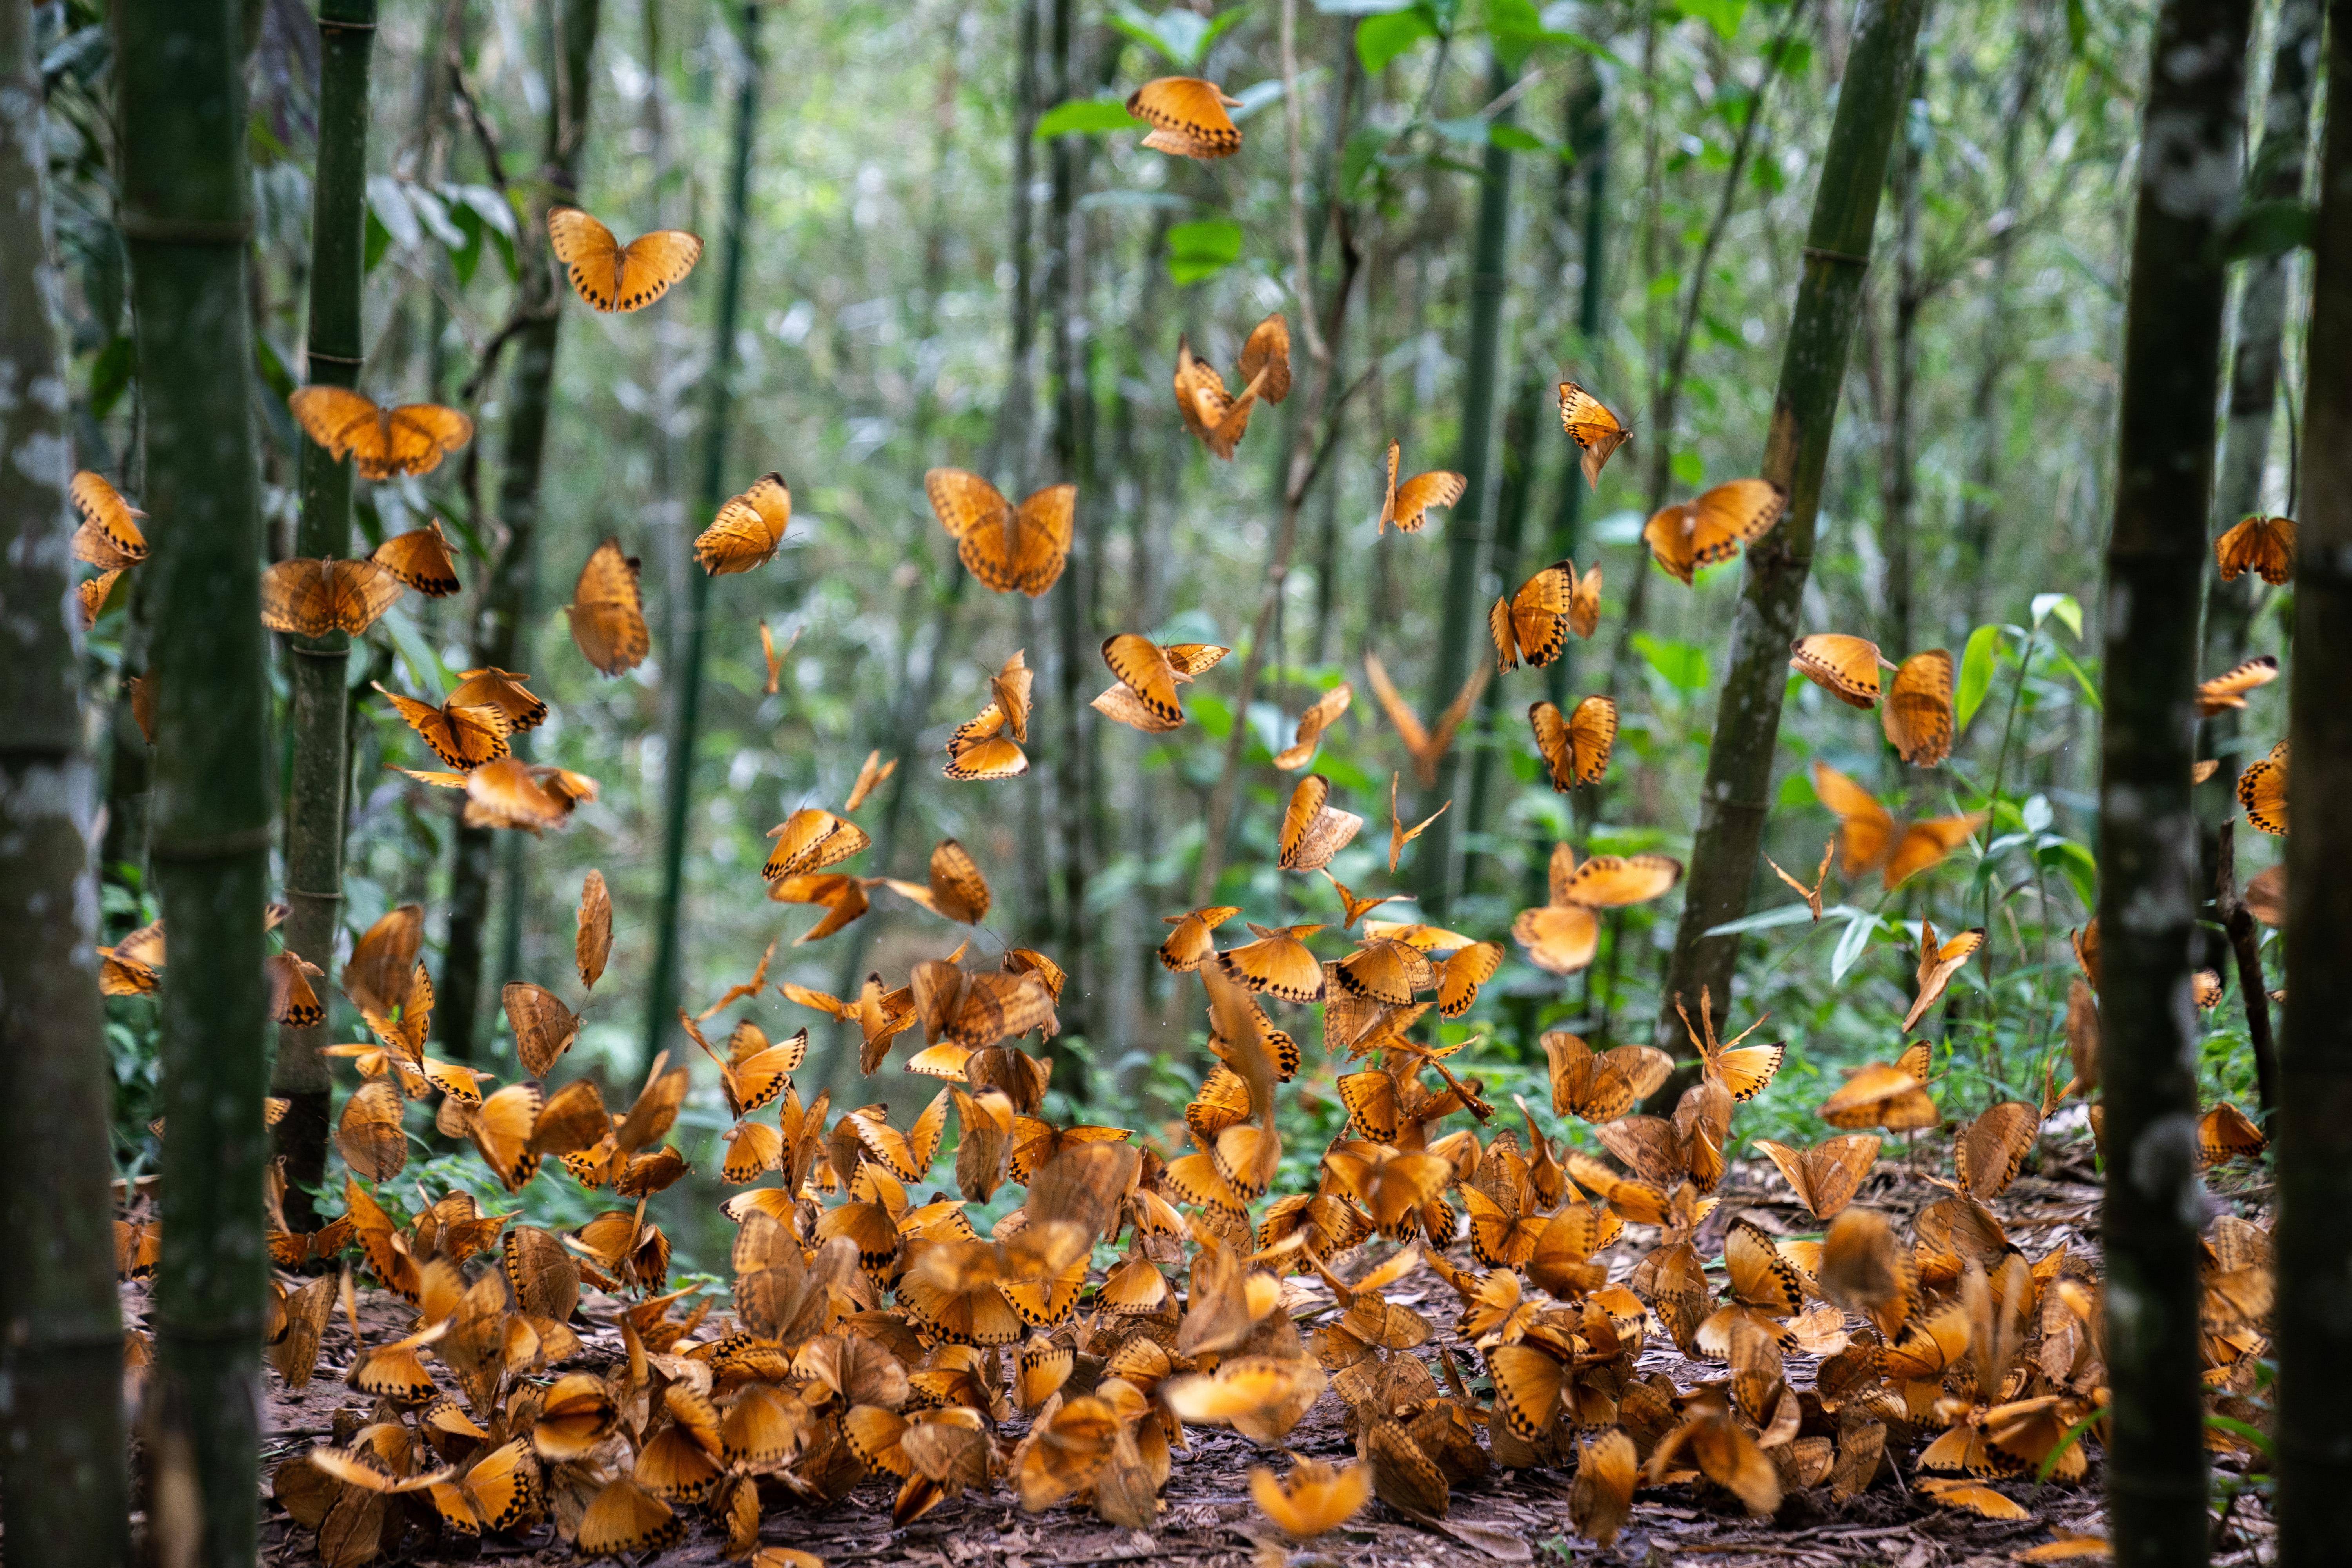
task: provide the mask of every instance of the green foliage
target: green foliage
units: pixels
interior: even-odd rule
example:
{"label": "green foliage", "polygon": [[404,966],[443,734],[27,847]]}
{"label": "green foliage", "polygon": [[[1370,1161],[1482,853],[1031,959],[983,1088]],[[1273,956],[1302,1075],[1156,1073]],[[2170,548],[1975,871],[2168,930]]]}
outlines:
{"label": "green foliage", "polygon": [[1171,226],[1167,234],[1167,264],[1170,276],[1178,283],[1193,283],[1211,278],[1241,258],[1244,234],[1238,223],[1216,217]]}

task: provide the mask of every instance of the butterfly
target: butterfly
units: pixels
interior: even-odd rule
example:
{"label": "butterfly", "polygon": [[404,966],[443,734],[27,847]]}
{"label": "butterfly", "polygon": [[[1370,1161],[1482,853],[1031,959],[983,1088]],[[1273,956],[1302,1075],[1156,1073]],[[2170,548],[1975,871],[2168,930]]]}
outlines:
{"label": "butterfly", "polygon": [[616,676],[640,665],[650,650],[650,635],[644,616],[639,558],[624,555],[615,539],[608,536],[591,552],[576,581],[572,603],[564,607],[573,641],[591,664],[604,675]]}
{"label": "butterfly", "polygon": [[1755,1146],[1773,1162],[1810,1214],[1818,1220],[1831,1220],[1849,1205],[1876,1159],[1882,1142],[1878,1137],[1864,1134],[1844,1134],[1801,1150],[1771,1140],[1757,1140]]}
{"label": "butterfly", "polygon": [[389,1078],[376,1077],[364,1081],[346,1101],[335,1131],[335,1145],[352,1172],[365,1180],[379,1184],[397,1176],[406,1163],[408,1148],[402,1123],[405,1103]]}
{"label": "butterfly", "polygon": [[1295,789],[1283,816],[1278,841],[1277,867],[1284,870],[1310,871],[1323,868],[1362,828],[1362,816],[1329,806],[1331,784],[1323,774],[1309,774]]}
{"label": "butterfly", "polygon": [[1900,1332],[1917,1293],[1918,1282],[1909,1257],[1898,1249],[1893,1230],[1885,1217],[1872,1210],[1844,1207],[1832,1217],[1824,1237],[1818,1281],[1822,1296],[1833,1304],[1868,1319],[1890,1341]]}
{"label": "butterfly", "polygon": [[1546,700],[1530,705],[1528,714],[1537,747],[1545,763],[1555,792],[1567,793],[1578,785],[1595,784],[1605,774],[1617,729],[1617,710],[1612,699],[1594,694],[1582,699],[1565,719],[1557,705]]}
{"label": "butterfly", "polygon": [[747,490],[722,504],[713,521],[696,540],[693,547],[696,560],[713,576],[751,571],[772,559],[784,538],[791,520],[792,496],[781,474],[772,470],[756,480]]}
{"label": "butterfly", "polygon": [[1325,989],[1325,972],[1302,939],[1324,928],[1320,923],[1269,928],[1248,922],[1258,941],[1217,953],[1216,962],[1223,973],[1250,991],[1270,994],[1287,1001],[1307,1003],[1321,999]]}
{"label": "butterfly", "polygon": [[1652,900],[1670,890],[1679,880],[1684,868],[1679,861],[1656,854],[1593,857],[1580,866],[1570,845],[1556,844],[1549,866],[1549,900],[1546,905],[1521,910],[1513,921],[1512,935],[1537,966],[1556,973],[1570,973],[1590,964],[1597,950],[1600,924],[1595,910]]}
{"label": "butterfly", "polygon": [[983,876],[971,854],[956,840],[949,837],[937,844],[929,859],[928,885],[888,879],[885,885],[938,915],[959,923],[975,924],[984,918],[991,905],[991,894]]}
{"label": "butterfly", "polygon": [[762,655],[766,668],[766,678],[763,690],[766,695],[775,695],[779,691],[781,673],[784,661],[799,639],[802,629],[796,629],[781,652],[776,647],[772,631],[763,620],[760,628]]}
{"label": "butterfly", "polygon": [[1900,1026],[1907,1034],[1943,994],[1954,974],[1985,942],[1987,932],[1980,927],[1957,932],[1949,942],[1938,944],[1933,926],[1923,917],[1920,926],[1920,957],[1917,974],[1918,994]]}
{"label": "butterfly", "polygon": [[1389,870],[1393,875],[1396,870],[1403,847],[1417,837],[1451,806],[1450,798],[1426,818],[1410,827],[1406,826],[1397,810],[1397,795],[1401,775],[1392,773],[1391,786],[1391,835],[1389,857]]}
{"label": "butterfly", "polygon": [[883,763],[878,749],[873,749],[862,763],[844,807],[847,813],[857,809],[878,785],[891,777],[898,765],[898,758]]}
{"label": "butterfly", "polygon": [[762,875],[771,881],[824,869],[866,849],[871,837],[858,826],[821,808],[808,807],[796,811],[768,835],[779,840],[763,867]]}
{"label": "butterfly", "polygon": [[1114,635],[1102,644],[1102,657],[1119,683],[1096,698],[1091,705],[1110,719],[1147,733],[1165,732],[1181,726],[1184,720],[1176,688],[1216,665],[1230,650],[1223,647],[1206,644],[1157,645],[1147,637],[1132,633]]}
{"label": "butterfly", "polygon": [[2250,765],[2239,776],[2236,794],[2251,825],[2268,835],[2284,835],[2287,831],[2287,773],[2289,742],[2282,739],[2263,759]]}
{"label": "butterfly", "polygon": [[578,297],[601,312],[627,312],[653,304],[689,274],[704,251],[703,240],[689,232],[657,229],[622,247],[609,228],[583,210],[558,205],[548,209],[547,225],[554,256],[563,264]]}
{"label": "butterfly", "polygon": [[616,1475],[594,1495],[578,1521],[576,1535],[577,1547],[584,1554],[626,1558],[667,1548],[684,1538],[687,1520],[625,1471]]}
{"label": "butterfly", "polygon": [[815,905],[827,910],[820,921],[794,940],[795,947],[830,936],[866,915],[871,905],[866,890],[875,880],[845,874],[805,873],[782,876],[772,882],[769,896],[774,901]]}
{"label": "butterfly", "polygon": [[2272,585],[2282,585],[2291,580],[2294,568],[2297,524],[2291,518],[2249,515],[2225,532],[2216,542],[2216,556],[2222,582],[2231,581],[2245,571],[2252,570]]}
{"label": "butterfly", "polygon": [[608,887],[600,870],[590,869],[584,878],[577,917],[576,967],[585,988],[592,988],[605,968],[613,945],[613,910]]}
{"label": "butterfly", "polygon": [[2200,1117],[2196,1130],[2200,1163],[2208,1166],[2235,1158],[2257,1158],[2267,1147],[2267,1137],[2236,1105],[2224,1101],[2209,1108]]}
{"label": "butterfly", "polygon": [[437,521],[387,539],[369,557],[404,585],[430,597],[442,597],[456,593],[461,585],[456,574],[454,556]]}
{"label": "butterfly", "polygon": [[1810,910],[1812,920],[1817,922],[1823,916],[1822,891],[1830,865],[1835,854],[1836,845],[1834,837],[1826,843],[1814,882],[1809,888],[1766,855],[1766,862],[1781,880],[1799,894]]}
{"label": "butterfly", "polygon": [[92,626],[105,607],[116,582],[122,576],[123,568],[107,570],[78,585],[75,591],[84,629]]}
{"label": "butterfly", "polygon": [[1015,509],[995,487],[979,476],[961,469],[941,468],[929,470],[925,476],[925,490],[939,521],[958,545],[959,559],[980,583],[995,592],[1018,592],[1034,598],[1049,591],[1063,571],[1072,542],[1076,486],[1066,483],[1034,491]]}
{"label": "butterfly", "polygon": [[465,1127],[485,1161],[509,1192],[519,1191],[535,1176],[544,1157],[590,1150],[614,1131],[612,1121],[593,1079],[576,1079],[550,1097],[534,1082],[513,1084],[489,1096],[467,1114]]}
{"label": "butterfly", "polygon": [[150,548],[135,520],[147,514],[129,505],[101,475],[88,469],[78,471],[70,480],[69,495],[82,520],[71,539],[72,555],[108,573],[126,568],[145,560]]}
{"label": "butterfly", "polygon": [[998,779],[1017,776],[1027,772],[1028,760],[1019,745],[1026,741],[1034,673],[1025,664],[1025,650],[1016,650],[990,679],[992,700],[977,716],[953,731],[946,745],[950,761],[942,773],[953,780]]}
{"label": "butterfly", "polygon": [[1301,1456],[1295,1458],[1288,1476],[1278,1479],[1265,1467],[1253,1467],[1249,1478],[1252,1496],[1263,1514],[1288,1535],[1300,1539],[1327,1533],[1359,1514],[1370,1498],[1370,1472],[1368,1465],[1360,1463],[1338,1466]]}
{"label": "butterfly", "polygon": [[2227,710],[2245,708],[2245,694],[2276,679],[2279,672],[2275,656],[2262,655],[2248,659],[2223,674],[2200,684],[2197,693],[2199,717],[2211,717]]}
{"label": "butterfly", "polygon": [[376,690],[390,700],[403,719],[445,763],[462,772],[509,756],[508,736],[512,732],[511,723],[499,708],[486,704],[459,704],[453,700],[439,707],[386,690],[380,683],[372,683]]}
{"label": "butterfly", "polygon": [[1523,661],[1535,668],[1549,665],[1560,655],[1570,630],[1580,637],[1590,637],[1597,627],[1601,573],[1598,563],[1580,580],[1572,561],[1562,560],[1534,574],[1508,597],[1497,597],[1488,615],[1490,635],[1496,649],[1498,673],[1516,668]]}
{"label": "butterfly", "polygon": [[1319,746],[1321,735],[1347,711],[1352,701],[1352,685],[1344,681],[1324,693],[1302,712],[1296,728],[1294,744],[1273,756],[1272,763],[1279,770],[1293,771],[1308,765]]}
{"label": "butterfly", "polygon": [[1906,1048],[1895,1063],[1872,1063],[1857,1070],[1817,1109],[1816,1114],[1827,1124],[1843,1129],[1876,1127],[1894,1131],[1909,1131],[1937,1125],[1941,1117],[1927,1089],[1930,1072],[1930,1048],[1921,1040]]}
{"label": "butterfly", "polygon": [[1898,667],[1880,709],[1883,732],[1905,763],[1920,767],[1937,767],[1948,756],[1954,733],[1953,663],[1948,650],[1935,647],[1909,657]]}
{"label": "butterfly", "polygon": [[509,1531],[539,1511],[541,1495],[541,1471],[529,1437],[512,1439],[477,1458],[453,1479],[432,1484],[428,1493],[438,1514],[453,1533],[468,1536]]}
{"label": "butterfly", "polygon": [[1379,657],[1368,649],[1364,655],[1364,671],[1375,696],[1411,755],[1419,783],[1425,788],[1435,785],[1440,765],[1457,732],[1493,674],[1482,662],[1475,666],[1461,689],[1433,727],[1425,727],[1397,690]]}
{"label": "butterfly", "polygon": [[1625,1116],[1641,1100],[1663,1086],[1673,1071],[1672,1058],[1652,1046],[1627,1043],[1596,1054],[1580,1036],[1558,1030],[1546,1032],[1540,1038],[1547,1056],[1553,1109],[1558,1115],[1572,1115],[1597,1125]]}
{"label": "butterfly", "polygon": [[1589,484],[1597,489],[1601,470],[1613,453],[1632,438],[1632,434],[1607,406],[1572,381],[1561,381],[1558,386],[1561,425],[1581,451],[1580,466]]}
{"label": "butterfly", "polygon": [[1840,819],[1841,875],[1850,879],[1874,867],[1881,867],[1884,885],[1890,889],[1937,865],[1965,842],[1988,817],[1983,812],[1920,820],[1899,828],[1894,817],[1867,792],[1849,777],[1816,760],[1811,767],[1815,791],[1824,805]]}
{"label": "butterfly", "polygon": [[1792,641],[1790,666],[1852,707],[1867,710],[1877,706],[1881,693],[1880,666],[1893,667],[1885,659],[1877,645],[1866,638],[1843,634],[1827,633],[1805,635]]}
{"label": "butterfly", "polygon": [[1997,1197],[2014,1181],[2041,1129],[2041,1114],[2035,1106],[2014,1100],[1996,1103],[1974,1119],[1955,1139],[1953,1153],[1961,1189],[1974,1198],[1986,1202]]}
{"label": "butterfly", "polygon": [[1239,907],[1219,906],[1195,910],[1184,914],[1163,917],[1163,922],[1176,928],[1156,951],[1160,963],[1171,973],[1190,973],[1216,955],[1213,940],[1213,930],[1242,912]]}
{"label": "butterfly", "polygon": [[1181,336],[1173,384],[1180,414],[1187,428],[1220,459],[1230,460],[1247,426],[1252,408],[1260,398],[1272,405],[1283,402],[1290,387],[1289,341],[1286,319],[1278,313],[1270,315],[1251,331],[1240,357],[1239,374],[1244,386],[1238,395],[1230,392],[1216,370],[1192,354],[1187,339]]}
{"label": "butterfly", "polygon": [[1417,532],[1425,523],[1427,510],[1433,507],[1451,508],[1460,500],[1466,489],[1466,477],[1449,470],[1433,470],[1409,478],[1400,485],[1398,477],[1401,456],[1401,444],[1391,439],[1386,450],[1386,487],[1376,531],[1382,532],[1391,522],[1406,533]]}
{"label": "butterfly", "polygon": [[1340,929],[1345,930],[1350,927],[1364,914],[1386,903],[1402,899],[1407,895],[1389,895],[1372,898],[1362,898],[1335,878],[1325,868],[1323,873],[1342,900],[1344,917]]}
{"label": "butterfly", "polygon": [[1735,1102],[1747,1102],[1763,1090],[1776,1075],[1785,1055],[1784,1043],[1742,1047],[1739,1043],[1756,1031],[1766,1019],[1761,1016],[1728,1043],[1717,1040],[1711,1015],[1711,997],[1707,987],[1702,986],[1700,1026],[1694,1028],[1678,996],[1675,1005],[1691,1043],[1701,1052],[1704,1077],[1708,1082],[1720,1083]]}
{"label": "butterfly", "polygon": [[1577,1463],[1569,1502],[1570,1519],[1578,1534],[1606,1549],[1612,1543],[1631,1516],[1633,1496],[1641,1474],[1641,1460],[1633,1438],[1621,1427],[1612,1426],[1580,1438]]}
{"label": "butterfly", "polygon": [[1126,100],[1128,112],[1154,127],[1140,144],[1151,150],[1202,160],[1222,159],[1239,152],[1243,136],[1225,110],[1243,101],[1225,94],[1218,85],[1197,79],[1169,77],[1147,81]]}
{"label": "butterfly", "polygon": [[1727,560],[1767,531],[1780,520],[1789,503],[1786,490],[1764,479],[1745,479],[1716,486],[1688,502],[1670,504],[1652,515],[1642,535],[1660,567],[1688,586],[1697,568]]}
{"label": "butterfly", "polygon": [[543,764],[525,764],[510,757],[480,765],[463,776],[467,803],[462,818],[468,826],[522,829],[534,833],[564,826],[579,801],[597,798],[596,783],[572,772]]}
{"label": "butterfly", "polygon": [[100,991],[108,996],[154,993],[160,984],[159,973],[164,963],[165,943],[161,919],[129,933],[112,946],[100,946],[95,951],[100,962]]}
{"label": "butterfly", "polygon": [[451,704],[493,706],[505,715],[516,733],[530,731],[545,721],[549,712],[547,704],[526,688],[530,676],[489,667],[461,671],[460,684],[449,694]]}
{"label": "butterfly", "polygon": [[952,960],[933,960],[916,964],[910,977],[913,1006],[924,1027],[927,1045],[943,1038],[971,1052],[983,1051],[1002,1041],[1042,1029],[1049,1035],[1058,1028],[1052,993],[1037,974],[1014,973],[972,973],[962,971]]}
{"label": "butterfly", "polygon": [[352,458],[359,477],[373,480],[431,473],[446,457],[466,446],[476,433],[472,419],[461,412],[433,404],[411,404],[384,408],[358,392],[336,386],[313,385],[298,388],[289,398],[289,409],[308,437],[335,458]]}
{"label": "butterfly", "polygon": [[1443,927],[1419,922],[1410,923],[1367,921],[1363,929],[1367,940],[1394,939],[1431,955],[1446,954],[1434,967],[1440,1016],[1451,1019],[1464,1016],[1475,1002],[1479,988],[1497,972],[1505,953],[1499,943],[1477,941]]}
{"label": "butterfly", "polygon": [[917,1022],[914,994],[910,986],[885,992],[878,973],[870,973],[856,1000],[847,1001],[788,982],[780,986],[782,994],[793,1003],[825,1012],[842,1021],[857,1025],[862,1035],[860,1075],[871,1075],[887,1055],[892,1040]]}
{"label": "butterfly", "polygon": [[289,559],[274,563],[263,571],[260,588],[262,623],[271,630],[319,638],[338,631],[362,634],[401,597],[404,586],[394,574],[370,559]]}

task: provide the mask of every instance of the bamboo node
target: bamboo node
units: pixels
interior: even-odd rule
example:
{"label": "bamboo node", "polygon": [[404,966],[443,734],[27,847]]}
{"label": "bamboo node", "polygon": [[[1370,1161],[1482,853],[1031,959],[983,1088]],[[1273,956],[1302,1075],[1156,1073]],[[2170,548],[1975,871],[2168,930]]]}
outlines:
{"label": "bamboo node", "polygon": [[126,240],[160,244],[243,246],[251,238],[252,227],[249,214],[232,219],[170,218],[127,210],[120,214],[119,227]]}
{"label": "bamboo node", "polygon": [[271,826],[266,822],[247,829],[180,842],[160,840],[151,843],[149,853],[151,859],[179,863],[224,859],[258,851],[265,852],[272,846],[275,837]]}
{"label": "bamboo node", "polygon": [[1805,258],[1866,268],[1869,264],[1869,257],[1819,247],[1806,246],[1801,252]]}

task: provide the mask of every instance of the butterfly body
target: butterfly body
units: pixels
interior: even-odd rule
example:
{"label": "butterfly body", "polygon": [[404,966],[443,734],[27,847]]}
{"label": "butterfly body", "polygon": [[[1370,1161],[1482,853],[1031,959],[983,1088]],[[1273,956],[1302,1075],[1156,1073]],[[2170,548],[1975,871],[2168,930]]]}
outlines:
{"label": "butterfly body", "polygon": [[1617,729],[1617,709],[1612,700],[1601,694],[1584,697],[1570,715],[1563,716],[1557,705],[1546,700],[1532,704],[1528,711],[1536,743],[1556,792],[1564,794],[1578,786],[1598,783],[1606,771]]}
{"label": "butterfly body", "polygon": [[1588,484],[1597,489],[1601,471],[1615,451],[1632,439],[1632,434],[1605,405],[1570,380],[1559,383],[1559,408],[1563,430],[1574,440],[1580,451],[1580,465]]}
{"label": "butterfly body", "polygon": [[934,468],[925,475],[926,493],[942,527],[957,542],[960,560],[977,580],[995,592],[1017,592],[1034,598],[1045,594],[1061,575],[1072,542],[1076,486],[1059,484],[1033,492],[1016,509],[994,486],[976,474],[956,468]]}
{"label": "butterfly body", "polygon": [[264,571],[261,586],[263,624],[273,631],[316,637],[338,632],[358,635],[362,633],[400,598],[404,586],[394,574],[370,559],[289,559],[274,563]]}

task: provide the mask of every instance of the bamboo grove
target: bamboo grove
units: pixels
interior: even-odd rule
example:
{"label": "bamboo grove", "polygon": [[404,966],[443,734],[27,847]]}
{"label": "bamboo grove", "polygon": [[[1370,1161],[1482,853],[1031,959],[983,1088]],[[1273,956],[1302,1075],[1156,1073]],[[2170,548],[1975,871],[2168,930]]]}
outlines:
{"label": "bamboo grove", "polygon": [[47,0],[0,5],[0,184],[22,217],[0,268],[0,1550],[44,1564],[726,1559],[772,1568],[1014,1547],[1053,1560],[1535,1559],[2333,1563],[2352,1500],[2345,1006],[2352,851],[2331,809],[2352,757],[2334,679],[2351,516],[2351,10],[2310,0],[1033,0],[818,6],[676,0]]}

